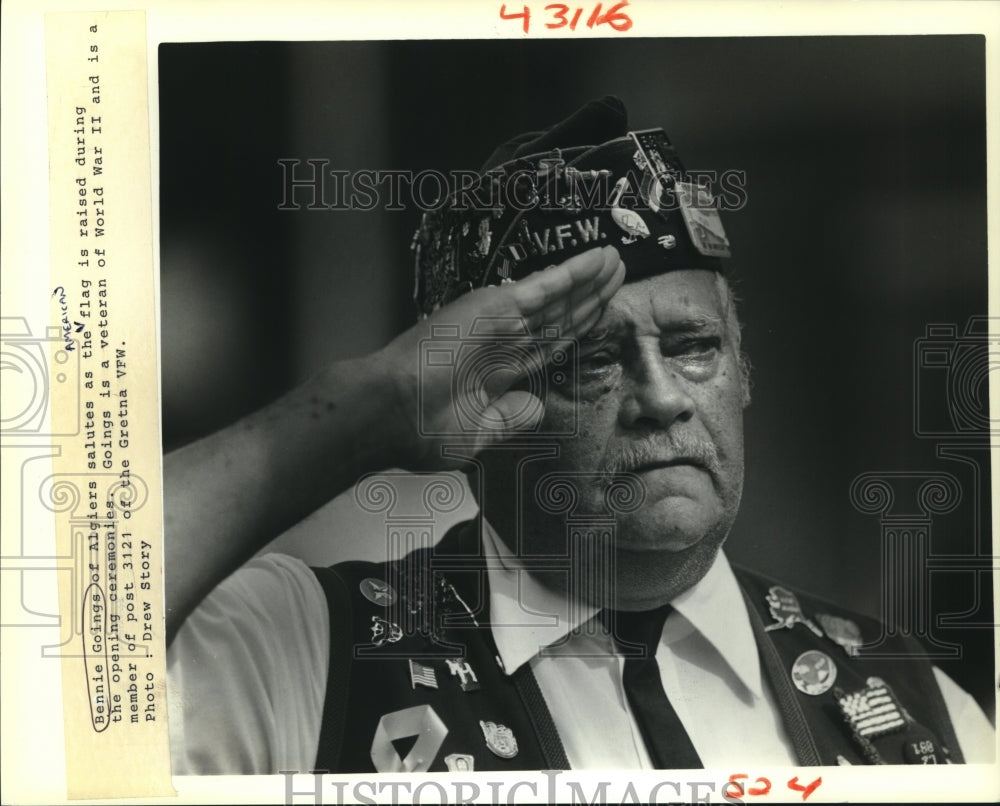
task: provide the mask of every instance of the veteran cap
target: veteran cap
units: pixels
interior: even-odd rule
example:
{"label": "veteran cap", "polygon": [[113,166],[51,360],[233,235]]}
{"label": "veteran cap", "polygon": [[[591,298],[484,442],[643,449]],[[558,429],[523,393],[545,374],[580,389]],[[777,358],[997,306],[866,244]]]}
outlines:
{"label": "veteran cap", "polygon": [[416,267],[415,298],[420,314],[426,315],[471,289],[515,280],[597,246],[612,245],[618,249],[627,268],[626,282],[676,269],[722,270],[721,258],[729,257],[729,243],[709,188],[691,181],[663,129],[629,130],[624,103],[612,96],[587,103],[566,119],[544,131],[521,134],[496,149],[472,185],[463,184],[425,213],[413,241]]}

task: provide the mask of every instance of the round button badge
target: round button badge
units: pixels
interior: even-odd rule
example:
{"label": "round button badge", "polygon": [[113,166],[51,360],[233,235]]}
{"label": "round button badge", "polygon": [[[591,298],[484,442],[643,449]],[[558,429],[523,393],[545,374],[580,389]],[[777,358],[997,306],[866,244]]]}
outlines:
{"label": "round button badge", "polygon": [[832,658],[823,652],[815,650],[810,650],[801,654],[792,665],[791,672],[792,680],[798,690],[808,695],[815,696],[821,695],[831,689],[837,677],[837,668]]}

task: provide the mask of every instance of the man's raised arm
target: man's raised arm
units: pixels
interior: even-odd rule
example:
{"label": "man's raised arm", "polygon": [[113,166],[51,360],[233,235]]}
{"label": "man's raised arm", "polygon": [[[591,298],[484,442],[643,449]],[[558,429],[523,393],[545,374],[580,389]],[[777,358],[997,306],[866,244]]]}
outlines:
{"label": "man's raised arm", "polygon": [[[419,374],[420,343],[437,323],[458,326],[460,334],[468,334],[474,322],[487,323],[476,335],[532,340],[546,327],[555,326],[563,339],[584,335],[597,321],[603,307],[624,280],[624,265],[612,247],[591,250],[516,283],[481,289],[444,307],[371,355],[332,364],[273,403],[221,431],[169,454],[164,461],[164,501],[167,635],[170,642],[188,613],[220,582],[267,543],[350,486],[363,474],[392,466],[416,470],[451,469],[441,457],[442,439],[421,438],[418,421],[431,424],[434,433],[454,433],[455,410],[477,411],[491,426],[477,436],[482,447],[506,438],[517,428],[532,427],[542,415],[541,402],[524,398],[530,393],[508,388],[517,378],[507,378],[504,386],[467,390],[468,400],[456,401],[451,385]],[[524,423],[522,413],[533,409],[536,415]]]}

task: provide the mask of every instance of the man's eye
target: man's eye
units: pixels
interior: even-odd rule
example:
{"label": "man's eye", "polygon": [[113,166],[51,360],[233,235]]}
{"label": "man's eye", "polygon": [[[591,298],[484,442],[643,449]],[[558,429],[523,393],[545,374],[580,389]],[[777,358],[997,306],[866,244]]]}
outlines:
{"label": "man's eye", "polygon": [[579,365],[581,370],[598,370],[612,365],[618,362],[620,356],[617,350],[605,349],[582,354],[579,359]]}
{"label": "man's eye", "polygon": [[670,344],[665,344],[663,348],[664,355],[670,357],[697,359],[713,358],[721,349],[722,343],[719,337],[713,336],[704,338],[688,339]]}

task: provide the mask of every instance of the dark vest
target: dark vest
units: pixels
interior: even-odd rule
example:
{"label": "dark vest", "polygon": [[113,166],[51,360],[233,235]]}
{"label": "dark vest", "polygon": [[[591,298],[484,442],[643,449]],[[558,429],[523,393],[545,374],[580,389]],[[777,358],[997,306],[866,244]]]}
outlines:
{"label": "dark vest", "polygon": [[[428,769],[442,772],[471,755],[475,771],[570,768],[558,734],[528,663],[509,676],[503,672],[489,626],[487,573],[475,521],[456,525],[435,548],[414,551],[397,563],[349,562],[314,570],[326,594],[330,609],[331,645],[327,692],[315,769],[343,773],[377,771],[371,757],[381,718],[409,708],[427,718],[429,706],[448,730]],[[776,582],[742,568],[733,567],[745,597],[762,664],[800,765],[836,764],[962,762],[959,746],[931,665],[913,639],[890,635],[880,645],[878,659],[849,653],[816,624],[819,615],[853,621],[867,643],[883,634],[881,624],[790,588],[808,624],[792,620],[791,626],[765,630],[789,611],[772,612]],[[904,724],[881,735],[864,736],[845,714],[856,713],[859,697],[885,702],[885,683],[892,701],[886,720],[899,713]],[[800,690],[793,682],[793,665],[807,674],[819,652],[836,667],[835,686],[817,695]],[[381,753],[406,758],[414,739],[399,738],[390,750],[383,730],[377,743]],[[392,595],[380,593],[380,583],[389,583]],[[517,753],[511,757],[510,735],[516,740]]]}

